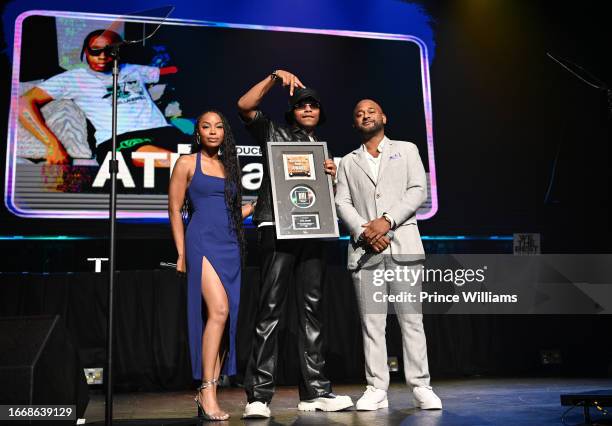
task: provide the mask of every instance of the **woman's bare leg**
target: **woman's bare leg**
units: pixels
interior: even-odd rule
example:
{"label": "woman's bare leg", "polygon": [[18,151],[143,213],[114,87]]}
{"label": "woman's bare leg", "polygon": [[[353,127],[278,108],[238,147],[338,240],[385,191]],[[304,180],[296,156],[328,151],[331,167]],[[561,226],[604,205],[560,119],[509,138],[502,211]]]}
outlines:
{"label": "woman's bare leg", "polygon": [[[229,312],[229,305],[226,292],[216,272],[208,260],[203,256],[202,265],[202,293],[208,312],[206,325],[203,332],[202,345],[203,382],[218,379],[221,367],[221,361],[219,355],[220,346]],[[207,414],[222,419],[227,417],[227,413],[220,409],[216,395],[216,386],[211,386],[199,392],[199,400]]]}

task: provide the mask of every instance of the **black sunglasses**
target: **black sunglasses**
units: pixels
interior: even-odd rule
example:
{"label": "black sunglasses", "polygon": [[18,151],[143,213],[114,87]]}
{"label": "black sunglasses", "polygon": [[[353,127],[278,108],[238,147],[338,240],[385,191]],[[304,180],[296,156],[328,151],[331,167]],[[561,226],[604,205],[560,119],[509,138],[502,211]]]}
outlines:
{"label": "black sunglasses", "polygon": [[106,47],[102,48],[98,48],[98,49],[87,46],[86,49],[89,55],[94,56],[99,56],[106,51]]}
{"label": "black sunglasses", "polygon": [[320,109],[320,103],[316,101],[311,101],[307,100],[305,101],[301,101],[294,105],[293,109],[299,109],[297,110],[305,109],[307,105],[309,105],[311,109]]}

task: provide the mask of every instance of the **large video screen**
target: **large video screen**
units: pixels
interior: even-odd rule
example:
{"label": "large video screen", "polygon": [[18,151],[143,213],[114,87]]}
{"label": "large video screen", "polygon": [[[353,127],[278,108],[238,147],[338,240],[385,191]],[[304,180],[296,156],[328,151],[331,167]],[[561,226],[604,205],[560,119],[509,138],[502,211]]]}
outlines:
{"label": "large video screen", "polygon": [[[393,139],[417,143],[428,177],[428,200],[417,213],[418,219],[427,219],[437,212],[437,201],[429,62],[426,46],[418,38],[408,35],[240,25],[210,22],[167,20],[152,38],[122,50],[118,100],[118,218],[167,218],[167,189],[172,167],[180,155],[189,153],[196,118],[205,108],[216,108],[226,115],[237,140],[245,199],[257,197],[263,169],[260,147],[254,145],[237,113],[236,101],[253,85],[278,68],[294,72],[307,85],[320,93],[328,121],[316,131],[320,139],[327,142],[330,154],[336,161],[360,145],[358,135],[352,128],[352,109],[359,98],[374,98],[381,104],[388,118],[386,134]],[[11,212],[22,217],[49,218],[108,218],[111,83],[110,73],[97,71],[83,57],[84,38],[93,31],[112,26],[125,40],[138,40],[158,23],[157,19],[65,12],[36,11],[21,14],[16,23],[5,185],[5,203]],[[288,106],[288,93],[278,85],[266,97],[260,108],[275,120],[282,121]],[[63,147],[61,155],[49,148],[49,141],[42,138],[31,116],[24,115],[24,106],[33,99],[40,103],[40,119]],[[161,140],[169,152],[164,154],[131,149],[152,140]]]}

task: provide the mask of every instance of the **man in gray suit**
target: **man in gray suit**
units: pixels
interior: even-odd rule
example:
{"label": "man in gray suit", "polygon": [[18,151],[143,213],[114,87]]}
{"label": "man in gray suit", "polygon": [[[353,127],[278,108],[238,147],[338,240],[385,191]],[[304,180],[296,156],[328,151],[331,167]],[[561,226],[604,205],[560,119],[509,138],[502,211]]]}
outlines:
{"label": "man in gray suit", "polygon": [[410,142],[394,141],[385,136],[384,131],[387,119],[380,106],[371,99],[359,101],[353,111],[354,126],[361,136],[361,146],[342,158],[339,168],[336,192],[337,213],[352,234],[348,250],[348,268],[351,272],[359,304],[362,325],[367,389],[356,405],[357,410],[374,410],[388,407],[387,392],[389,381],[385,333],[388,301],[392,301],[402,332],[404,371],[407,384],[411,387],[418,406],[423,409],[442,409],[442,403],[430,386],[426,343],[419,303],[409,303],[396,296],[407,293],[418,295],[421,283],[419,278],[408,284],[393,274],[376,274],[376,269],[380,272],[396,271],[398,267],[420,269],[424,253],[416,220],[416,211],[427,198],[426,175],[416,146]]}

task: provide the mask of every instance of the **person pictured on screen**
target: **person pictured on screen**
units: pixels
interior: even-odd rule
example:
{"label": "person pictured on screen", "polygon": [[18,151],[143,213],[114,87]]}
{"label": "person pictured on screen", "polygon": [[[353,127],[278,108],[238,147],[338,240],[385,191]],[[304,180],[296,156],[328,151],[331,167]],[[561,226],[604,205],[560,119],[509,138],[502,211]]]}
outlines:
{"label": "person pictured on screen", "polygon": [[[187,274],[188,288],[188,332],[193,378],[202,381],[195,399],[199,417],[209,420],[226,420],[230,416],[220,408],[217,401],[217,383],[223,363],[224,375],[236,375],[236,346],[235,342],[240,293],[241,273],[241,260],[244,249],[243,219],[254,212],[252,203],[241,207],[240,171],[234,137],[227,121],[219,111],[207,110],[197,118],[193,154],[180,156],[173,170],[168,191],[169,215],[174,240],[178,253],[177,272]],[[229,315],[228,349],[221,348],[221,342]],[[188,217],[188,225],[185,233],[183,218],[186,209]],[[206,318],[204,327],[202,316],[202,299],[205,305]]]}
{"label": "person pictured on screen", "polygon": [[[81,53],[81,59],[85,58],[89,68],[79,68],[67,71],[47,79],[22,95],[20,105],[19,119],[23,126],[47,147],[47,162],[51,164],[68,164],[71,160],[62,143],[48,127],[42,114],[40,108],[53,100],[64,99],[71,99],[83,112],[95,129],[96,151],[96,160],[101,164],[111,149],[112,125],[112,59],[107,50],[107,46],[122,42],[121,35],[109,30],[97,30],[90,33],[85,37]],[[133,151],[167,153],[176,152],[177,143],[188,143],[188,136],[169,124],[148,93],[146,84],[156,83],[161,75],[177,72],[176,67],[161,68],[131,64],[120,64],[118,87],[117,131],[117,149],[129,163]],[[170,167],[170,157],[166,160],[160,159],[156,160],[156,167]],[[141,166],[144,160],[133,160],[134,165]]]}
{"label": "person pictured on screen", "polygon": [[[340,396],[333,394],[330,382],[324,375],[321,326],[321,300],[325,257],[323,243],[311,239],[277,240],[275,230],[269,169],[265,166],[253,220],[257,226],[261,266],[261,287],[252,348],[245,375],[244,383],[248,401],[243,417],[270,417],[269,405],[274,393],[278,351],[278,337],[279,323],[286,304],[298,306],[285,311],[298,316],[298,355],[301,375],[298,410],[311,411],[317,410],[334,411],[345,409],[354,405],[349,396]],[[314,130],[326,120],[318,92],[304,86],[299,78],[287,71],[277,70],[258,83],[238,100],[239,111],[248,131],[260,146],[264,159],[263,164],[267,166],[265,145],[267,141],[308,142],[317,140]],[[263,98],[278,82],[289,89],[289,109],[285,114],[286,125],[280,125],[271,120],[258,108]],[[333,177],[336,173],[336,167],[332,160],[327,160],[323,163],[315,166]],[[297,301],[287,301],[287,293],[290,285],[295,285]]]}
{"label": "person pictured on screen", "polygon": [[[338,215],[350,231],[351,239],[348,249],[348,267],[351,271],[360,310],[365,358],[367,389],[355,405],[358,410],[375,410],[388,407],[387,393],[389,381],[385,332],[387,317],[387,301],[383,298],[378,304],[374,293],[396,294],[420,287],[420,282],[410,283],[410,288],[402,278],[388,279],[390,271],[396,271],[398,266],[418,269],[424,258],[424,251],[417,226],[416,213],[427,197],[426,175],[416,145],[409,142],[391,140],[384,135],[387,118],[379,104],[367,98],[357,103],[353,112],[353,125],[361,137],[361,146],[343,157],[339,166],[336,199]],[[423,409],[442,409],[441,401],[431,388],[425,336],[420,308],[416,311],[410,303],[394,302],[394,307],[401,328],[405,379],[412,390],[419,407]],[[374,283],[372,268],[385,272],[385,282]]]}

